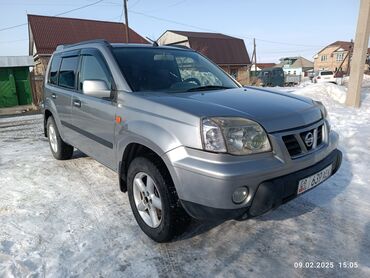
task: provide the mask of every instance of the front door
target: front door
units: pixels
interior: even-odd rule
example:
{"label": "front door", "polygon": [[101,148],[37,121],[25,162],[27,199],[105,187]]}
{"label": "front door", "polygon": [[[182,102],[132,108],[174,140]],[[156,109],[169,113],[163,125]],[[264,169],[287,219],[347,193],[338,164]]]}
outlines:
{"label": "front door", "polygon": [[80,58],[80,67],[78,81],[78,90],[81,94],[74,94],[72,101],[72,122],[73,128],[77,131],[76,136],[76,147],[82,151],[108,167],[115,170],[116,166],[114,148],[114,136],[115,122],[116,104],[113,98],[100,98],[89,96],[83,94],[83,82],[86,80],[99,80],[104,81],[112,90],[113,82],[112,76],[103,57],[98,50],[82,50]]}

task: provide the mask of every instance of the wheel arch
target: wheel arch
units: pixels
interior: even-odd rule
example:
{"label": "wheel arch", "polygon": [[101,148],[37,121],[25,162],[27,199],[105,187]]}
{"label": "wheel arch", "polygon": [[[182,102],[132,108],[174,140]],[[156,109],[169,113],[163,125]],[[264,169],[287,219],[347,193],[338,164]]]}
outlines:
{"label": "wheel arch", "polygon": [[44,112],[44,136],[46,137],[48,136],[47,131],[47,124],[48,118],[51,117],[49,116],[54,117],[52,113],[49,109],[45,109]]}
{"label": "wheel arch", "polygon": [[58,129],[59,133],[63,140],[65,140],[65,139],[62,127],[61,121],[58,115],[55,103],[49,99],[45,99],[44,106],[45,107],[43,112],[44,116],[44,135],[47,136],[47,129],[46,127],[48,118],[51,116],[52,116],[55,122]]}
{"label": "wheel arch", "polygon": [[169,162],[162,156],[156,151],[154,150],[155,148],[141,142],[132,142],[127,144],[123,152],[123,154],[119,162],[118,169],[119,180],[120,190],[123,192],[127,192],[127,174],[130,163],[137,157],[142,156],[147,158],[151,160],[156,163],[160,163],[163,167],[162,168],[166,170],[168,175],[172,180],[176,188],[175,178],[173,174],[171,174]]}

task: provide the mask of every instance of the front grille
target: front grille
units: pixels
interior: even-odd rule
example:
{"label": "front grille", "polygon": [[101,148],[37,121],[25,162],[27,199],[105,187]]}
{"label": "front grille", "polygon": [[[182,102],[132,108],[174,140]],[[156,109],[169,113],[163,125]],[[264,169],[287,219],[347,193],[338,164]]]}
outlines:
{"label": "front grille", "polygon": [[294,158],[309,152],[318,147],[323,143],[323,133],[324,125],[320,125],[319,127],[301,132],[296,133],[283,136],[282,139],[291,157]]}
{"label": "front grille", "polygon": [[323,138],[322,134],[323,136],[323,125],[321,126],[317,129],[317,145],[320,145],[322,143],[323,139],[322,136]]}
{"label": "front grille", "polygon": [[285,144],[290,155],[291,156],[295,156],[300,154],[301,152],[302,151],[300,146],[294,135],[286,135],[288,136],[283,136],[283,138],[282,138]]}

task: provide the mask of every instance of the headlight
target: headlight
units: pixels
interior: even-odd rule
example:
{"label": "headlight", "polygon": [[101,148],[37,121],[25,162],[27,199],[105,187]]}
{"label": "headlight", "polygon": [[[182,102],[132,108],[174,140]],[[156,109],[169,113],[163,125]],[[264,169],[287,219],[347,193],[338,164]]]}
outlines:
{"label": "headlight", "polygon": [[266,133],[262,127],[257,123],[248,119],[236,118],[216,117],[218,118],[204,118],[202,121],[202,132],[203,146],[205,150],[216,152],[226,152],[237,155],[243,155],[271,151],[271,147]]}

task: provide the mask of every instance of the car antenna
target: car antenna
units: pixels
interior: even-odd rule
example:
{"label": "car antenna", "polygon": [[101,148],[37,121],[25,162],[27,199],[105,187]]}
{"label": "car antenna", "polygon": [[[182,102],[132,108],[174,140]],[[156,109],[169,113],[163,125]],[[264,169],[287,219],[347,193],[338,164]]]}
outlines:
{"label": "car antenna", "polygon": [[152,45],[156,47],[159,46],[158,42],[155,40],[153,40],[148,37],[145,38],[148,39],[152,44]]}

